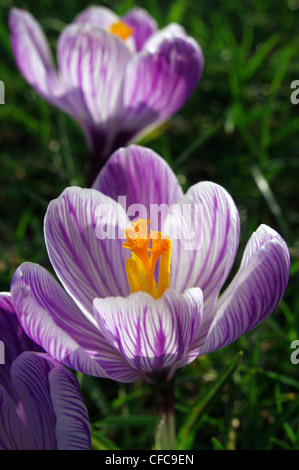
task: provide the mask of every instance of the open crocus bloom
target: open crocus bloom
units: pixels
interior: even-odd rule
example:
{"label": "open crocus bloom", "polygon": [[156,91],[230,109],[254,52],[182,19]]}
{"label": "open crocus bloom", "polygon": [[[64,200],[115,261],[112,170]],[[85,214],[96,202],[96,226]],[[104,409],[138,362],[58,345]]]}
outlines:
{"label": "open crocus bloom", "polygon": [[90,446],[90,429],[87,410],[81,396],[78,383],[74,375],[61,364],[43,352],[23,331],[12,306],[9,293],[0,293],[0,337],[2,350],[0,364],[0,450],[73,450],[77,449],[88,450]]}
{"label": "open crocus bloom", "polygon": [[[184,195],[174,174],[165,161],[151,150],[133,145],[115,152],[103,168],[91,189],[68,188],[48,206],[44,225],[45,237],[49,258],[65,291],[45,269],[36,264],[26,263],[18,268],[12,280],[11,289],[13,304],[20,321],[28,335],[56,359],[81,372],[126,382],[142,379],[150,380],[157,374],[169,378],[177,368],[189,363],[199,356],[219,349],[231,343],[263,321],[278,305],[286,288],[289,275],[289,254],[286,244],[280,235],[266,225],[261,225],[251,237],[246,247],[238,273],[224,292],[219,294],[234,262],[239,240],[239,218],[237,209],[230,195],[219,185],[209,182],[201,182],[191,187]],[[165,209],[155,221],[153,216],[157,206]],[[137,207],[145,212],[134,219],[132,214]]]}
{"label": "open crocus bloom", "polygon": [[54,66],[49,47],[43,32],[30,13],[13,8],[9,19],[12,47],[17,65],[25,78],[43,98],[72,116],[83,127],[93,160],[93,181],[97,174],[96,167],[101,168],[104,160],[116,149],[139,137],[150,129],[164,121],[182,106],[197,86],[203,67],[203,57],[200,47],[194,39],[188,36],[179,24],[171,24],[158,31],[155,20],[144,10],[135,8],[121,18],[105,7],[91,6],[78,15],[72,23],[63,29],[58,41],[57,50],[58,72]]}

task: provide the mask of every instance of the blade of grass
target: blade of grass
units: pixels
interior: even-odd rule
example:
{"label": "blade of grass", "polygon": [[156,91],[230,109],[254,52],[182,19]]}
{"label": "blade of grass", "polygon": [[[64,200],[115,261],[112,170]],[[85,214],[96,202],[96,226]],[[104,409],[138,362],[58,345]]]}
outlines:
{"label": "blade of grass", "polygon": [[212,137],[220,130],[223,125],[223,122],[218,122],[213,126],[206,131],[201,134],[173,161],[173,166],[176,170],[177,169],[186,162],[195,151],[208,140]]}
{"label": "blade of grass", "polygon": [[100,432],[94,429],[92,429],[92,435],[91,446],[92,450],[121,450],[117,445],[103,434]]}
{"label": "blade of grass", "polygon": [[260,437],[260,439],[257,443],[256,449],[265,449],[268,447],[269,441],[271,437],[275,437],[275,435],[284,425],[287,421],[290,416],[294,413],[298,415],[299,394],[293,402],[287,404],[284,411],[280,413],[273,424],[268,427]]}
{"label": "blade of grass", "polygon": [[[35,118],[31,115],[16,106],[7,103],[1,107],[1,119],[3,123],[5,119],[10,118],[17,123],[20,123],[30,132],[38,134],[40,129],[40,124],[39,120]],[[7,101],[7,96],[6,99]]]}
{"label": "blade of grass", "polygon": [[275,444],[285,450],[292,450],[291,446],[289,445],[285,442],[281,440],[274,437],[270,437],[268,441],[274,444]]}
{"label": "blade of grass", "polygon": [[203,416],[207,408],[218,393],[230,378],[238,366],[243,353],[241,351],[223,371],[204,395],[193,408],[178,432],[176,450],[189,450],[195,437],[195,432],[198,427]]}
{"label": "blade of grass", "polygon": [[261,45],[250,60],[247,62],[246,66],[242,69],[241,73],[241,77],[244,82],[249,81],[261,66],[263,65],[266,58],[278,43],[280,39],[279,34],[274,34],[268,38],[268,40]]}
{"label": "blade of grass", "polygon": [[71,185],[80,185],[81,181],[78,175],[74,158],[72,152],[69,138],[67,128],[66,116],[62,113],[58,111],[58,124],[60,139],[61,146],[67,172],[69,180]]}
{"label": "blade of grass", "polygon": [[[297,53],[296,48],[294,48],[292,44],[291,47],[286,48],[277,54],[279,58],[279,67],[276,68],[270,87],[268,97],[269,95],[268,104],[264,107],[263,117],[261,125],[260,151],[259,156],[261,162],[267,162],[269,158],[268,154],[269,148],[271,144],[272,134],[271,135],[272,118],[275,108],[275,102],[279,91],[282,85],[286,75],[289,70],[291,61],[294,56]],[[286,125],[283,127],[287,127]]]}
{"label": "blade of grass", "polygon": [[267,203],[277,222],[282,231],[283,236],[288,239],[290,239],[290,234],[288,226],[286,221],[282,213],[281,208],[277,202],[273,193],[267,181],[263,175],[259,167],[253,164],[250,169],[252,175],[256,184]]}
{"label": "blade of grass", "polygon": [[164,24],[164,16],[161,7],[161,2],[159,2],[159,0],[146,0],[148,12],[149,10],[151,14],[154,18],[155,18],[161,28]]}
{"label": "blade of grass", "polygon": [[119,427],[126,427],[124,428],[133,427],[156,426],[156,417],[152,416],[144,415],[131,415],[129,416],[112,416],[96,422],[94,425],[95,428]]}
{"label": "blade of grass", "polygon": [[268,371],[261,368],[256,368],[256,372],[272,380],[280,382],[280,383],[294,388],[299,391],[299,381],[291,377],[278,373],[272,371]]}
{"label": "blade of grass", "polygon": [[179,0],[178,0],[170,4],[169,10],[167,16],[167,23],[171,23],[173,22],[178,23],[182,23],[182,20],[187,6],[187,2],[183,2]]}

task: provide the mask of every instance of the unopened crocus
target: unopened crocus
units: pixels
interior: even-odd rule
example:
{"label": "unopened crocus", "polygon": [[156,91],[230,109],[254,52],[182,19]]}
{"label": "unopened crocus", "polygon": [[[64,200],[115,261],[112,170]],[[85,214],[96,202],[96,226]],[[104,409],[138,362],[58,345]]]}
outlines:
{"label": "unopened crocus", "polygon": [[0,374],[0,450],[88,450],[90,446],[90,429],[87,410],[81,395],[77,380],[74,375],[61,364],[47,354],[25,334],[20,325],[11,303],[10,293],[0,293],[0,335],[1,347]]}
{"label": "unopened crocus", "polygon": [[[223,293],[222,288],[233,265],[238,247],[240,229],[238,211],[231,197],[224,188],[211,182],[201,182],[192,186],[184,196],[176,177],[165,161],[151,150],[133,145],[115,152],[103,168],[91,189],[69,187],[55,200],[50,203],[45,217],[44,232],[48,254],[63,288],[47,270],[36,264],[24,263],[16,271],[11,286],[13,304],[19,319],[28,335],[57,360],[83,373],[128,382],[145,379],[151,381],[158,376],[169,380],[176,370],[204,354],[210,353],[230,344],[265,320],[279,304],[287,285],[289,274],[289,253],[285,242],[277,232],[265,225],[261,225],[248,241],[239,270]],[[127,209],[138,207],[150,214],[152,208],[169,207],[157,222],[147,216],[136,220]],[[199,207],[198,217],[193,215]]]}
{"label": "unopened crocus", "polygon": [[183,28],[177,24],[170,24],[159,31],[155,20],[144,9],[134,8],[121,18],[108,8],[97,6],[91,6],[79,14],[74,21],[63,29],[58,40],[57,49],[58,71],[54,66],[48,43],[42,29],[30,13],[15,8],[11,10],[9,22],[11,34],[11,41],[15,59],[20,71],[28,82],[42,97],[74,118],[81,126],[85,134],[92,158],[90,178],[93,181],[106,158],[115,150],[136,139],[167,119],[183,106],[198,84],[203,68],[203,57],[200,47],[194,39],[188,36]]}

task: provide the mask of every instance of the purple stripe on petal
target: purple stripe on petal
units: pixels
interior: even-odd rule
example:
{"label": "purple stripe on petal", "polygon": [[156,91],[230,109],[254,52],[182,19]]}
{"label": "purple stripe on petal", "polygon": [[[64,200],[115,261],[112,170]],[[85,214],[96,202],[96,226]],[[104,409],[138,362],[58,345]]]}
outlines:
{"label": "purple stripe on petal", "polygon": [[111,156],[103,169],[99,174],[92,188],[94,188],[120,202],[119,196],[125,196],[125,203],[123,206],[126,211],[131,206],[135,204],[142,204],[146,212],[138,216],[145,219],[150,218],[152,222],[153,217],[150,217],[151,209],[158,209],[161,204],[161,215],[164,210],[168,210],[169,206],[181,199],[184,194],[173,171],[161,157],[151,150],[140,146],[132,145],[127,148],[120,149]]}
{"label": "purple stripe on petal", "polygon": [[262,224],[252,236],[245,250],[240,269],[237,274],[216,305],[213,312],[213,320],[200,354],[206,354],[221,348],[235,341],[242,335],[256,327],[272,313],[279,303],[285,291],[289,278],[290,264],[289,253],[285,242],[274,230]]}
{"label": "purple stripe on petal", "polygon": [[183,294],[177,294],[173,291],[167,291],[161,299],[155,300],[148,293],[138,292],[124,299],[120,298],[94,299],[95,315],[101,329],[108,341],[119,351],[132,367],[142,371],[146,374],[150,374],[165,368],[169,368],[177,361],[183,358],[189,347],[200,326],[202,315],[202,293],[200,289],[190,289]]}

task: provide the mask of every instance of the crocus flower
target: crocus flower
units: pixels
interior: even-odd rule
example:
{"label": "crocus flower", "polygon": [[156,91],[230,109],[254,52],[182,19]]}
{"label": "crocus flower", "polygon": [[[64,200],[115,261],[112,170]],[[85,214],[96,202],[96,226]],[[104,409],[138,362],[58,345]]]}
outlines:
{"label": "crocus flower", "polygon": [[58,72],[54,66],[49,47],[43,31],[30,13],[15,8],[11,9],[9,22],[12,46],[16,62],[22,74],[29,83],[42,97],[74,118],[81,126],[85,134],[92,157],[92,166],[91,170],[93,181],[106,158],[116,149],[139,137],[168,118],[184,104],[196,87],[202,73],[203,59],[201,48],[194,39],[188,36],[183,28],[177,24],[171,24],[159,31],[155,20],[143,9],[135,8],[120,18],[108,8],[97,6],[91,6],[79,14],[72,23],[64,28],[58,40],[57,49]]}
{"label": "crocus flower", "polygon": [[0,293],[0,338],[4,353],[4,359],[0,363],[0,450],[72,450],[79,449],[86,450],[90,448],[90,430],[87,411],[75,376],[62,365],[48,355],[25,334],[20,325],[12,305],[9,293]]}
{"label": "crocus flower", "polygon": [[[230,344],[265,320],[278,305],[286,288],[289,275],[289,253],[285,242],[277,232],[265,225],[261,225],[248,241],[239,270],[224,292],[220,292],[234,262],[238,246],[240,228],[238,211],[231,197],[224,188],[211,182],[198,182],[184,195],[176,177],[165,161],[151,150],[133,145],[115,152],[99,174],[92,189],[69,187],[55,200],[50,203],[45,217],[44,232],[49,257],[64,290],[48,271],[36,264],[24,263],[16,271],[11,286],[13,304],[19,319],[28,335],[60,362],[84,373],[126,382],[145,379],[150,381],[158,375],[169,379],[176,370],[204,354],[210,353]],[[149,213],[153,207],[169,207],[156,223],[146,217],[134,219],[125,209],[137,203]],[[184,211],[184,207],[194,209],[201,208],[197,217],[191,216],[196,212]],[[194,240],[188,239],[192,231]]]}

